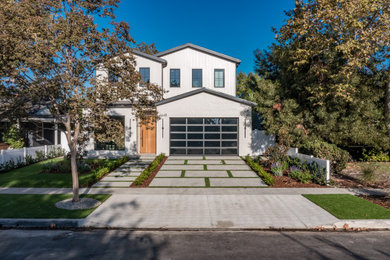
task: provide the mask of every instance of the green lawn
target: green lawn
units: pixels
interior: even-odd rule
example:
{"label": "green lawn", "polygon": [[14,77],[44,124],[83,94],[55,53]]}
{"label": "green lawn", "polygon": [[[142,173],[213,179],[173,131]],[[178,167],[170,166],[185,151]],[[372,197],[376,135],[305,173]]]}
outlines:
{"label": "green lawn", "polygon": [[309,195],[301,195],[303,196],[327,211],[336,217],[340,219],[390,219],[390,210],[387,209],[363,199],[349,194],[327,194],[315,195],[311,194]]}
{"label": "green lawn", "polygon": [[[0,194],[0,218],[84,218],[86,217],[95,210],[95,208],[86,210],[70,210],[60,209],[55,206],[55,203],[65,199],[72,198],[72,194]],[[93,195],[81,195],[81,197],[85,197],[97,199],[102,202],[103,202],[111,196],[110,194],[95,194]]]}
{"label": "green lawn", "polygon": [[[60,173],[56,174],[48,173],[40,173],[44,164],[51,162],[57,162],[65,159],[59,158],[55,158],[57,159],[52,159],[33,164],[22,168],[12,170],[8,172],[4,173],[0,173],[0,187],[39,187],[46,188],[44,187],[61,188],[68,188],[72,187],[72,183],[71,174],[66,174]],[[88,180],[93,179],[93,173],[88,173],[86,174],[79,174],[80,186],[85,186],[84,183],[88,183]]]}

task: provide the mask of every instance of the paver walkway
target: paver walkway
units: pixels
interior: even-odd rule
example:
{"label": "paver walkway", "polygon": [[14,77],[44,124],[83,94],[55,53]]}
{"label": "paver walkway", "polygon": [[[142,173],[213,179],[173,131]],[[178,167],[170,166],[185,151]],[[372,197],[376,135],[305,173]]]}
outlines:
{"label": "paver walkway", "polygon": [[109,174],[91,187],[95,188],[125,188],[129,187],[132,183],[142,172],[145,168],[149,166],[154,159],[154,157],[149,156],[147,157],[142,157],[138,159],[132,159],[127,162]]}
{"label": "paver walkway", "polygon": [[170,156],[166,161],[148,187],[190,187],[194,188],[207,187],[211,188],[226,187],[263,187],[267,186],[257,175],[254,171],[252,171],[240,157],[236,156]]}

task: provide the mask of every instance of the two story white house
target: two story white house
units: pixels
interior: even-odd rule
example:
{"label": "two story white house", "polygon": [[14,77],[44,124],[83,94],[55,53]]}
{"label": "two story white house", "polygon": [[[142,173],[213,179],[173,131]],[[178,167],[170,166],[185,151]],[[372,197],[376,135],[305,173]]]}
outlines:
{"label": "two story white house", "polygon": [[152,127],[146,127],[133,115],[130,104],[123,103],[117,104],[110,109],[109,113],[121,119],[125,127],[125,134],[124,143],[118,151],[119,146],[111,145],[97,145],[92,138],[87,148],[91,156],[112,156],[126,154],[134,155],[139,154],[155,154],[164,153],[168,155],[242,155],[252,154],[252,133],[251,110],[255,103],[236,97],[236,70],[241,61],[237,59],[193,44],[188,43],[153,55],[150,55],[135,51],[136,65],[142,76],[143,80],[162,86],[166,92],[163,100],[155,104],[160,118]]}

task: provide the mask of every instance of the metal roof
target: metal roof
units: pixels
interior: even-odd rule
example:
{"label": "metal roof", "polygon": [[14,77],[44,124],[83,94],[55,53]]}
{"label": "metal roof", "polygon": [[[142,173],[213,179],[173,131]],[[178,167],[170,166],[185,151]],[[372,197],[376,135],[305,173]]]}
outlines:
{"label": "metal roof", "polygon": [[230,95],[217,91],[205,88],[200,88],[195,90],[191,91],[178,95],[168,98],[156,103],[155,105],[157,106],[172,102],[180,99],[184,98],[201,93],[207,93],[213,95],[230,100],[236,102],[251,106],[253,106],[257,105],[256,103],[243,99]]}
{"label": "metal roof", "polygon": [[208,54],[227,60],[236,63],[237,65],[241,63],[241,60],[229,56],[224,54],[219,53],[203,47],[191,43],[187,43],[182,45],[181,45],[155,54],[155,56],[159,57],[181,50],[185,48],[191,48]]}

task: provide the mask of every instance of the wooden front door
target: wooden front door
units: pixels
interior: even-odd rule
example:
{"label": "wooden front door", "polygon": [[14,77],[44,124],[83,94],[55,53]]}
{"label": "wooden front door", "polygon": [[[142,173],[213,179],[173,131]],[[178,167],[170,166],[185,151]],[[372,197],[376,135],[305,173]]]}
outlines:
{"label": "wooden front door", "polygon": [[141,123],[140,132],[140,153],[153,154],[157,153],[156,152],[156,125],[155,120],[151,122],[145,123]]}

